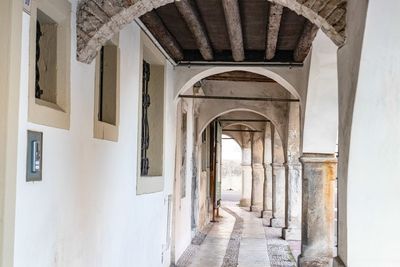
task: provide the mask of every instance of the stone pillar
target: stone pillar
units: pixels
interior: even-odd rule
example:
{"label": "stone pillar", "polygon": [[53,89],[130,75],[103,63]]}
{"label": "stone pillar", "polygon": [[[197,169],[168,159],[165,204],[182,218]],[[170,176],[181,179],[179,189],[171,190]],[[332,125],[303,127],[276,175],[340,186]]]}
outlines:
{"label": "stone pillar", "polygon": [[286,173],[286,205],[285,216],[286,220],[285,227],[282,232],[282,237],[286,240],[301,240],[301,201],[302,195],[301,184],[301,177],[302,169],[300,163],[285,163]]}
{"label": "stone pillar", "polygon": [[272,217],[269,224],[273,227],[285,227],[285,166],[280,163],[272,163],[272,171],[273,175],[272,184]]}
{"label": "stone pillar", "polygon": [[251,147],[247,147],[247,144],[243,143],[242,154],[242,197],[240,201],[240,206],[245,207],[250,207],[251,203],[252,177],[251,155]]}
{"label": "stone pillar", "polygon": [[272,165],[271,167],[272,159],[272,142],[271,123],[267,122],[265,126],[264,143],[264,172],[265,170],[264,179],[263,206],[262,217],[266,219],[268,223],[272,217]]}
{"label": "stone pillar", "polygon": [[262,211],[263,207],[264,178],[265,173],[264,172],[263,160],[264,158],[263,152],[264,146],[263,142],[264,134],[262,133],[254,133],[252,140],[252,185],[251,204],[250,211]]}
{"label": "stone pillar", "polygon": [[316,154],[306,153],[300,158],[303,165],[302,218],[302,243],[301,254],[299,257],[299,266],[304,267],[324,267],[332,266],[333,258],[334,234],[334,186],[336,178],[337,166],[337,160],[334,154]]}
{"label": "stone pillar", "polygon": [[286,211],[285,209],[286,226],[282,233],[282,237],[287,240],[301,240],[301,187],[302,182],[301,175],[302,177],[301,165],[299,161],[300,153],[300,110],[299,103],[292,102],[294,103],[290,103],[288,123],[287,146],[287,163],[285,164],[286,170]]}

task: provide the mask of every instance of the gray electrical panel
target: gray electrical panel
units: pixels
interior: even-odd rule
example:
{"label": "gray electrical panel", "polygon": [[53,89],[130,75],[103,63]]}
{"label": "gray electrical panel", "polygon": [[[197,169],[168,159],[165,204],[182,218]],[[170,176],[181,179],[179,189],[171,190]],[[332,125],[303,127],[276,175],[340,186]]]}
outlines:
{"label": "gray electrical panel", "polygon": [[43,166],[42,165],[43,159],[42,155],[43,139],[43,133],[40,132],[28,131],[27,138],[27,153],[26,176],[26,182],[35,181],[42,181],[42,170]]}

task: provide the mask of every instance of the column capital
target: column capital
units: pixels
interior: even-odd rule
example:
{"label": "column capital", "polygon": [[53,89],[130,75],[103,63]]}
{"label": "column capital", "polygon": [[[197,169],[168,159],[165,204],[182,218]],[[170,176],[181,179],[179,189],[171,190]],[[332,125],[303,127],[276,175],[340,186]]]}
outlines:
{"label": "column capital", "polygon": [[285,167],[284,163],[271,163],[271,166],[274,168],[284,168]]}
{"label": "column capital", "polygon": [[291,169],[301,169],[302,167],[302,166],[301,162],[297,161],[295,162],[285,162],[283,165],[288,168]]}
{"label": "column capital", "polygon": [[330,154],[326,153],[302,153],[304,154],[300,157],[300,161],[303,163],[337,163],[337,158],[335,154],[334,153]]}

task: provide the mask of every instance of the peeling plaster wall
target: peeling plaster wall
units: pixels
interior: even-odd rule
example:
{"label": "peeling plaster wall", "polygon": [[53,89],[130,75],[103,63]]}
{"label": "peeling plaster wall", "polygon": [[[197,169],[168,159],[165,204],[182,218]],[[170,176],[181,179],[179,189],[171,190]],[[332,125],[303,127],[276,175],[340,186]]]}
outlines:
{"label": "peeling plaster wall", "polygon": [[[28,80],[28,39],[29,17],[24,13],[23,30],[22,69],[18,144],[17,207],[16,221],[15,252],[15,267],[92,266],[169,266],[169,250],[165,248],[166,236],[168,197],[171,193],[174,173],[176,115],[171,77],[172,66],[166,65],[166,75],[164,157],[164,191],[152,194],[136,195],[136,179],[138,172],[139,126],[141,122],[138,113],[139,107],[140,67],[142,63],[140,59],[140,31],[136,25],[130,25],[120,32],[121,71],[120,98],[120,122],[118,143],[110,142],[93,138],[93,126],[95,66],[78,63],[74,55],[71,61],[71,127],[69,131],[47,127],[27,122]],[[43,182],[25,183],[26,141],[26,129],[42,131],[44,135],[43,160]],[[72,50],[76,48],[74,17],[75,11],[72,11]],[[77,54],[71,50],[71,55]]]}

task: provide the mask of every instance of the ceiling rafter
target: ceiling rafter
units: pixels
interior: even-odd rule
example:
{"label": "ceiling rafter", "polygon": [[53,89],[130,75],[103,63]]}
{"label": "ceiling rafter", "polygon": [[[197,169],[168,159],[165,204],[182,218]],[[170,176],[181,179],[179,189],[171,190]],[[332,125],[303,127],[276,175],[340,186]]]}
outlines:
{"label": "ceiling rafter", "polygon": [[226,24],[228,31],[232,53],[234,61],[242,61],[245,59],[244,50],[242,27],[238,0],[222,0],[223,7],[225,16]]}
{"label": "ceiling rafter", "polygon": [[197,10],[195,8],[190,2],[189,0],[176,0],[175,4],[179,12],[186,23],[189,29],[192,33],[194,37],[199,48],[201,54],[204,60],[210,61],[214,58],[213,54],[213,50],[210,41],[206,32],[204,24],[202,22]]}
{"label": "ceiling rafter", "polygon": [[283,6],[282,6],[278,4],[272,4],[270,5],[269,16],[268,29],[267,33],[266,52],[266,59],[269,60],[273,59],[275,56],[278,39],[279,31],[282,18],[283,10]]}
{"label": "ceiling rafter", "polygon": [[296,62],[303,62],[309,53],[311,49],[313,41],[314,40],[319,29],[316,25],[307,20],[304,27],[302,34],[299,39],[297,46],[294,51],[293,57]]}
{"label": "ceiling rafter", "polygon": [[176,39],[171,34],[165,26],[160,18],[155,11],[151,11],[141,16],[141,20],[151,32],[154,36],[159,42],[162,46],[162,47],[168,51],[173,59],[177,61],[180,61],[184,59],[183,51]]}

